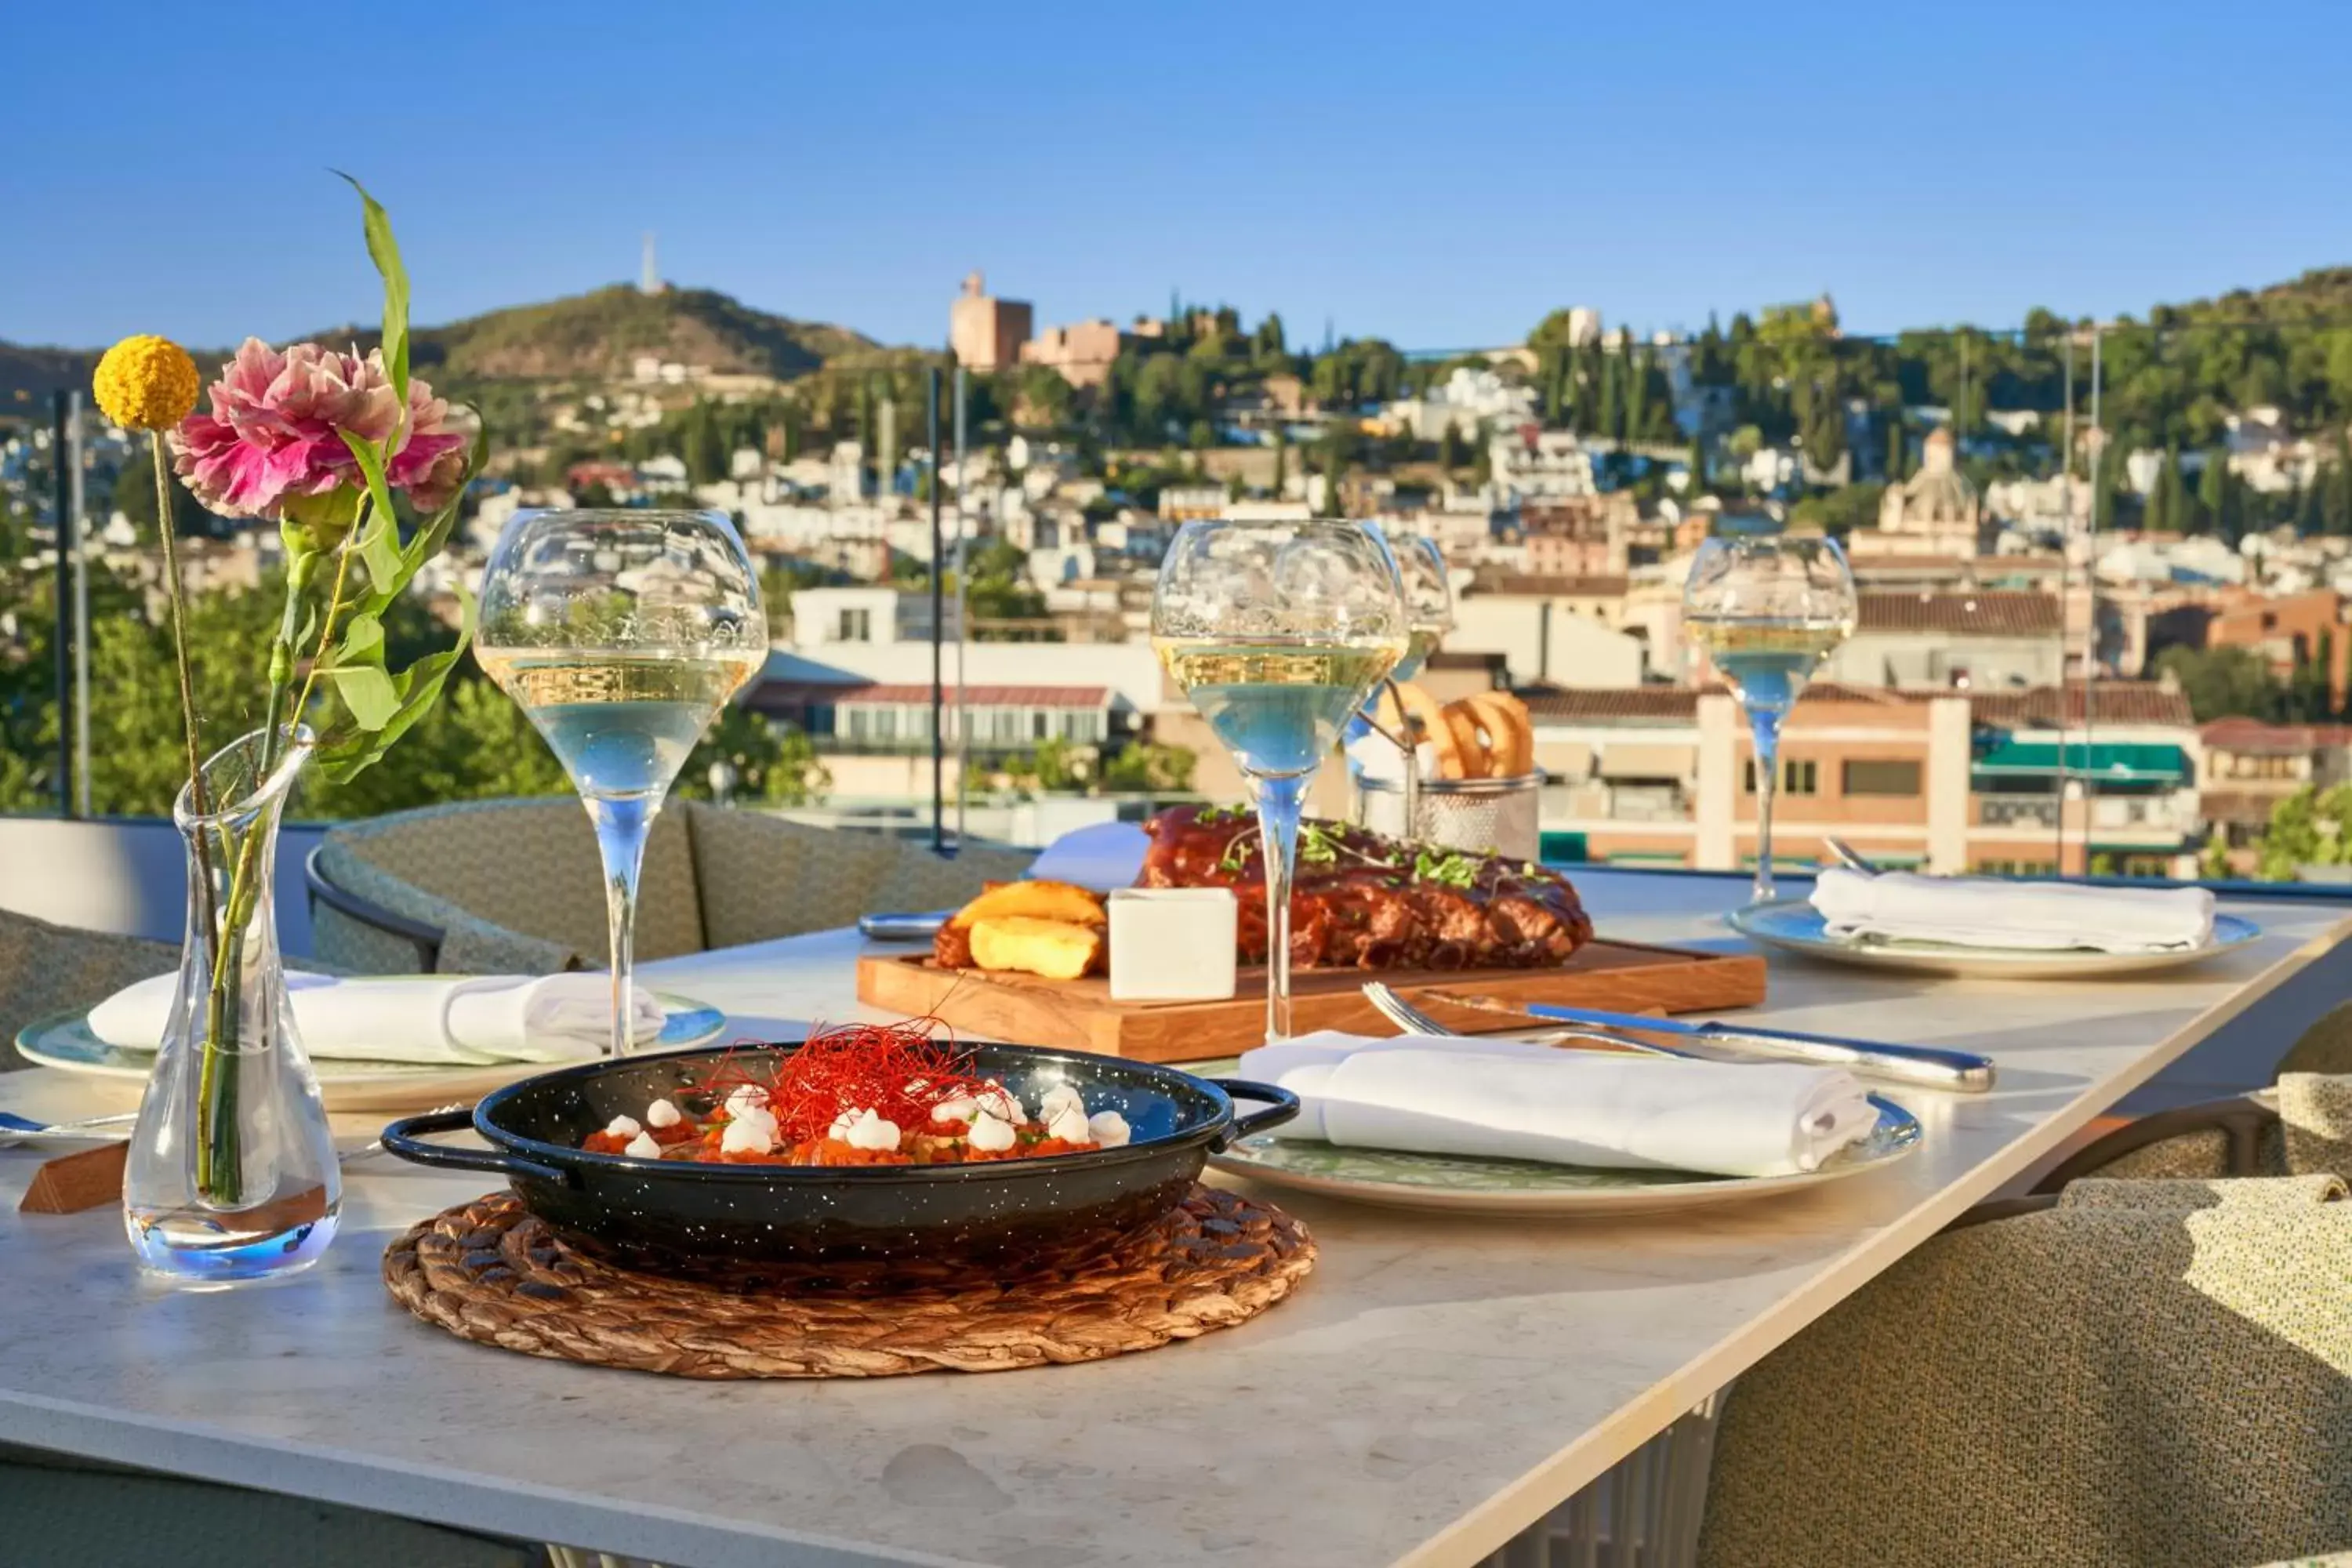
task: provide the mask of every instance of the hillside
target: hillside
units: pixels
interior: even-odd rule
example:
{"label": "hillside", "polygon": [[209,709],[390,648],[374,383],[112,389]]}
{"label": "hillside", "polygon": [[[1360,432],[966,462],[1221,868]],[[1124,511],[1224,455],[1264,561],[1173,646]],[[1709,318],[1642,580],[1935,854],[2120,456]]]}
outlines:
{"label": "hillside", "polygon": [[[455,385],[484,381],[626,378],[639,355],[735,373],[789,378],[811,372],[835,355],[870,353],[880,345],[847,328],[768,314],[711,289],[674,289],[649,297],[628,286],[615,286],[576,297],[506,309],[414,332],[412,364]],[[0,342],[0,415],[33,413],[58,386],[86,386],[99,351],[26,347]],[[373,345],[374,329],[348,325],[309,335],[322,343]],[[209,376],[225,353],[200,350],[197,361]]]}
{"label": "hillside", "polygon": [[2199,321],[2258,322],[2278,327],[2326,324],[2339,326],[2352,321],[2352,266],[2309,269],[2296,279],[2252,290],[2235,289],[2217,297],[2177,305],[2154,307],[2148,317],[2151,325],[2189,325]]}

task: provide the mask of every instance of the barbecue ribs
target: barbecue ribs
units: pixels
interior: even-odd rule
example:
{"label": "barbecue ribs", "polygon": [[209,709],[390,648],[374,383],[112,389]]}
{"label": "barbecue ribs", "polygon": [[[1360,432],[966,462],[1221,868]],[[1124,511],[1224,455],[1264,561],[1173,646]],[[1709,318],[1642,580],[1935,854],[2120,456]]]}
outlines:
{"label": "barbecue ribs", "polygon": [[[1563,963],[1593,935],[1591,922],[1569,880],[1546,868],[1490,856],[1412,846],[1343,824],[1311,821],[1303,825],[1291,904],[1292,964],[1381,970],[1549,966]],[[1185,806],[1161,812],[1146,826],[1152,841],[1139,882],[1144,887],[1233,887],[1239,902],[1239,955],[1246,962],[1263,962],[1268,941],[1259,832],[1255,814],[1244,808]]]}

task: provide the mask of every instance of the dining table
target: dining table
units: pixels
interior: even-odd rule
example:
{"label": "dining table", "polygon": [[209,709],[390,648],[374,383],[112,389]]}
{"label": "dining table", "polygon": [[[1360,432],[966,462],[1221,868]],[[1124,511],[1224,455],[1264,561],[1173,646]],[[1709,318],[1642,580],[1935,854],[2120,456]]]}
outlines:
{"label": "dining table", "polygon": [[[1886,1087],[1925,1128],[1918,1152],[1876,1171],[1764,1200],[1646,1216],[1535,1220],[1382,1209],[1291,1193],[1268,1195],[1311,1229],[1320,1258],[1296,1295],[1244,1325],[1148,1352],[1040,1370],[835,1381],[702,1382],[540,1360],[461,1341],[409,1317],[378,1278],[384,1245],[423,1217],[485,1191],[487,1179],[367,1158],[349,1165],[341,1232],[319,1268],[281,1283],[208,1292],[142,1281],[112,1208],[56,1217],[16,1212],[45,1150],[0,1150],[0,1441],[550,1542],[703,1568],[877,1564],[1327,1565],[1477,1563],[1979,1203],[2014,1182],[2133,1089],[2352,933],[2346,905],[2268,900],[2224,906],[2260,923],[2260,939],[2191,967],[2101,980],[1954,979],[1772,958],[1767,1002],[1739,1016],[1789,1028],[1976,1050],[1998,1064],[1999,1083],[1979,1096]],[[739,1037],[789,1039],[814,1023],[876,1017],[855,1000],[856,931],[834,930],[642,965],[647,981],[725,1008]],[[1724,918],[1747,889],[1734,879],[1588,871],[1575,879],[1604,935],[1738,949]],[[34,1069],[0,1075],[0,1109],[55,1119],[125,1106],[131,1087]],[[339,1137],[362,1145],[382,1118],[338,1117]],[[1902,1400],[1901,1386],[1856,1386],[1855,1399]]]}

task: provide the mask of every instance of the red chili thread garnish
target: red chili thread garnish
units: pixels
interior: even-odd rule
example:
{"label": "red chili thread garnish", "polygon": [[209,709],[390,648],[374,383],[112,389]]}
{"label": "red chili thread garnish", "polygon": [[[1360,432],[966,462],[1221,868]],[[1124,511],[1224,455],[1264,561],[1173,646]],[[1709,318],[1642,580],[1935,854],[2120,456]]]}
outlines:
{"label": "red chili thread garnish", "polygon": [[934,1037],[946,1027],[938,1019],[915,1019],[896,1025],[845,1025],[816,1029],[803,1046],[778,1060],[770,1078],[736,1060],[731,1050],[708,1078],[693,1086],[721,1102],[740,1087],[761,1089],[779,1123],[779,1142],[790,1146],[823,1136],[844,1112],[871,1110],[908,1132],[929,1129],[932,1107],[945,1100],[976,1092],[987,1084],[969,1071],[969,1057],[952,1039]]}

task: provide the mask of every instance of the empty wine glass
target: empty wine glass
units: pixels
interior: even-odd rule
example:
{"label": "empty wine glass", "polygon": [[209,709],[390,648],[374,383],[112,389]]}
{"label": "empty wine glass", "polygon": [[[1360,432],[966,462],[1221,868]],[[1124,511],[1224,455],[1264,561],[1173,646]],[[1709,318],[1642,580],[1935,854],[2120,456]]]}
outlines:
{"label": "empty wine glass", "polygon": [[1772,823],[1778,777],[1778,742],[1780,724],[1823,659],[1853,633],[1858,612],[1856,590],[1846,559],[1833,539],[1784,535],[1706,539],[1694,558],[1683,601],[1684,629],[1729,683],[1748,720],[1754,744],[1759,827],[1753,899],[1759,903],[1773,898]]}
{"label": "empty wine glass", "polygon": [[1408,636],[1407,649],[1391,674],[1392,680],[1409,680],[1421,671],[1439,643],[1454,624],[1454,598],[1447,564],[1437,542],[1423,534],[1391,536],[1388,541],[1398,563],[1407,610]]}
{"label": "empty wine glass", "polygon": [[521,707],[565,767],[593,825],[606,885],[613,984],[612,1055],[625,1055],[632,1044],[633,931],[639,876],[647,834],[681,765],[722,707],[765,662],[768,637],[755,569],[731,524],[723,514],[698,511],[567,510],[520,515],[505,529],[486,568],[476,657],[486,672]]}
{"label": "empty wine glass", "polygon": [[1165,667],[1256,787],[1267,927],[1267,1038],[1279,1039],[1290,1034],[1290,893],[1305,789],[1315,769],[1336,749],[1344,727],[1405,649],[1409,625],[1396,562],[1379,533],[1355,522],[1325,521],[1264,522],[1210,520],[1186,523],[1171,544],[1159,574],[1152,615],[1153,641]]}

